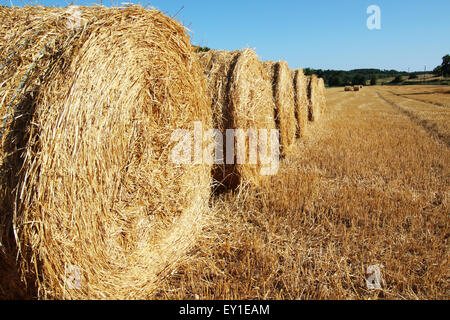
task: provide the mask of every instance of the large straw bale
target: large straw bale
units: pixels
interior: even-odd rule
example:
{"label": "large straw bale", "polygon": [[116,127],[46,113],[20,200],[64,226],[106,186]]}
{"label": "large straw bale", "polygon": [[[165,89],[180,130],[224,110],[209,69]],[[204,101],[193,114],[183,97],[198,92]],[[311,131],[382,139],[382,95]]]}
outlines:
{"label": "large straw bale", "polygon": [[325,89],[323,81],[315,75],[313,75],[308,77],[308,84],[309,82],[308,91],[309,106],[308,113],[308,117],[309,121],[317,121],[320,117],[322,113],[325,106]]}
{"label": "large straw bale", "polygon": [[283,155],[287,154],[289,149],[294,143],[296,139],[297,127],[297,121],[295,115],[295,110],[294,89],[292,83],[291,71],[288,66],[287,62],[283,61],[278,62],[266,61],[265,60],[264,65],[266,72],[271,79],[273,97],[275,104],[275,118],[277,126],[280,131],[280,139]]}
{"label": "large straw bale", "polygon": [[[250,157],[250,152],[249,140],[247,139],[245,145],[234,143],[234,164],[227,163],[226,158],[228,151],[226,147],[226,129],[241,129],[245,131],[251,129],[257,132],[261,129],[271,130],[275,129],[274,110],[271,88],[268,83],[264,69],[255,52],[249,49],[239,51],[222,51],[214,50],[199,54],[200,60],[204,70],[212,100],[213,123],[215,128],[222,132],[223,142],[222,148],[224,164],[218,164],[214,167],[213,176],[220,187],[233,188],[242,183],[251,183],[258,186],[265,177],[260,171],[268,165],[262,163],[258,153],[257,161],[253,164],[249,163]],[[239,151],[245,154],[245,162],[238,165],[236,156]],[[245,150],[238,150],[238,148],[245,148]],[[270,148],[264,151],[270,152]]]}
{"label": "large straw bale", "polygon": [[308,120],[308,102],[306,82],[306,78],[302,69],[292,70],[294,90],[295,111],[295,115],[297,120],[297,137],[301,137],[305,134]]}
{"label": "large straw bale", "polygon": [[[151,297],[160,280],[178,262],[195,239],[208,205],[211,167],[207,165],[175,165],[169,159],[175,142],[170,141],[172,131],[179,128],[192,129],[194,121],[201,121],[205,130],[211,127],[211,115],[205,81],[183,26],[155,10],[146,10],[137,5],[125,8],[80,7],[83,22],[80,28],[67,28],[66,9],[44,8],[0,9],[0,18],[3,24],[0,33],[1,62],[16,49],[14,57],[1,72],[0,110],[2,119],[7,113],[6,129],[1,141],[2,183],[0,234],[0,295],[66,299],[143,299]],[[27,70],[31,70],[26,84],[9,109],[14,94]],[[19,47],[25,39],[29,39],[26,45]]]}
{"label": "large straw bale", "polygon": [[327,105],[326,102],[326,92],[325,83],[323,78],[319,78],[318,86],[320,95],[320,108],[322,115],[326,110]]}

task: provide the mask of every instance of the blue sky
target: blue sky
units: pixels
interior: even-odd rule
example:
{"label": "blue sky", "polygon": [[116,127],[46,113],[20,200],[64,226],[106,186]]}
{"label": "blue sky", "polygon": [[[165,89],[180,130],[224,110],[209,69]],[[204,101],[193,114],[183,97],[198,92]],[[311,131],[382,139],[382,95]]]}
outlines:
{"label": "blue sky", "polygon": [[[183,24],[190,27],[194,43],[218,49],[234,50],[249,47],[254,48],[262,60],[286,60],[292,68],[308,67],[326,69],[341,69],[372,68],[423,71],[425,66],[430,70],[440,64],[444,55],[450,53],[450,0],[444,0],[323,0],[284,0],[276,1],[254,0],[229,1],[201,0],[144,0],[140,2],[129,0],[125,2],[147,4],[173,15],[183,8],[176,16]],[[366,12],[369,5],[378,5],[381,10],[381,30],[369,30],[365,24],[369,16]],[[71,2],[64,0],[37,0],[40,4],[61,6],[65,6]],[[72,0],[74,4],[95,4],[101,1]],[[23,5],[23,0],[1,0],[18,5]],[[108,6],[122,2],[106,0],[102,4]]]}

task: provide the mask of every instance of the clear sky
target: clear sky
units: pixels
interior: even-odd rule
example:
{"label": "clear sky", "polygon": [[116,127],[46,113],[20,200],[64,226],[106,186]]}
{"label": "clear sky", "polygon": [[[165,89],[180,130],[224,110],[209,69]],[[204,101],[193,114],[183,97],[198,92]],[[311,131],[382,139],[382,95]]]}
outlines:
{"label": "clear sky", "polygon": [[[213,48],[231,50],[249,47],[254,48],[262,60],[286,60],[292,68],[308,67],[326,69],[341,69],[372,68],[423,71],[425,66],[430,70],[442,63],[442,57],[450,52],[450,0],[283,0],[276,1],[254,0],[229,0],[225,1],[211,0],[143,0],[139,2],[128,0],[130,2],[153,6],[172,15],[178,13],[176,17],[185,25],[190,27],[194,43]],[[378,5],[381,10],[381,30],[368,30],[366,23],[369,16],[366,11],[370,5]],[[64,0],[36,0],[39,4],[61,6],[65,6],[71,2]],[[101,1],[72,0],[74,4],[95,4]],[[24,5],[24,0],[1,0],[9,4]],[[109,6],[122,2],[106,0],[102,4]]]}

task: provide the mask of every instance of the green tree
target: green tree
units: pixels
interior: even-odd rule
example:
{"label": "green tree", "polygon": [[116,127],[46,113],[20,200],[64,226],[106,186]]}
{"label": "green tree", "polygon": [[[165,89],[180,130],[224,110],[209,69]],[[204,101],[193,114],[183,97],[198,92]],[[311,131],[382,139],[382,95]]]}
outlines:
{"label": "green tree", "polygon": [[438,66],[433,70],[433,74],[437,76],[442,76],[446,77],[450,76],[450,55],[446,54],[442,59],[442,64]]}
{"label": "green tree", "polygon": [[196,48],[195,51],[196,52],[207,52],[211,50],[210,48],[205,46],[206,47],[202,47],[200,46]]}
{"label": "green tree", "polygon": [[355,85],[366,85],[366,80],[365,76],[360,74],[356,74],[356,76],[355,74],[352,80],[352,84]]}
{"label": "green tree", "polygon": [[417,79],[418,77],[418,75],[413,73],[413,75],[412,73],[409,77],[409,79]]}
{"label": "green tree", "polygon": [[450,55],[447,54],[447,55],[442,58],[443,60],[443,62],[441,66],[443,75],[446,77],[450,76]]}
{"label": "green tree", "polygon": [[442,66],[441,65],[437,66],[433,71],[433,74],[437,76],[441,76],[443,72],[442,71]]}
{"label": "green tree", "polygon": [[394,84],[398,84],[402,82],[403,82],[403,80],[402,76],[398,75],[390,82]]}
{"label": "green tree", "polygon": [[370,85],[372,85],[372,86],[377,84],[377,77],[376,75],[372,75],[370,81]]}
{"label": "green tree", "polygon": [[305,68],[304,71],[304,75],[309,76],[313,75],[314,73],[314,71],[310,68]]}
{"label": "green tree", "polygon": [[330,77],[328,83],[330,87],[342,86],[343,85],[343,81],[341,77],[337,75],[334,75]]}

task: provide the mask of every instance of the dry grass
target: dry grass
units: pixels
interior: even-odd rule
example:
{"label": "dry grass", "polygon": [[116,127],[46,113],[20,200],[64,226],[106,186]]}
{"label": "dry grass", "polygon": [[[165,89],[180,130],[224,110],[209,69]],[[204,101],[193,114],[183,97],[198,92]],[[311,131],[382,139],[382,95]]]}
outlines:
{"label": "dry grass", "polygon": [[[215,201],[213,218],[202,239],[191,253],[191,258],[164,283],[157,297],[167,299],[190,299],[197,295],[203,299],[449,299],[449,241],[450,151],[448,147],[395,107],[377,96],[378,87],[368,87],[357,95],[347,95],[341,88],[327,90],[328,110],[320,122],[311,124],[311,133],[297,145],[296,153],[283,161],[280,172],[270,183],[260,188],[240,189],[236,193],[220,196]],[[366,290],[367,267],[376,264],[383,264],[382,275],[385,281],[382,290]]]}
{"label": "dry grass", "polygon": [[[174,143],[170,141],[172,131],[179,128],[192,129],[193,121],[202,121],[204,130],[211,127],[211,113],[206,92],[206,83],[183,26],[157,11],[133,6],[126,8],[80,8],[87,23],[77,30],[69,30],[62,9],[29,8],[19,9],[1,8],[2,29],[0,34],[2,58],[30,36],[30,41],[18,51],[2,74],[1,106],[2,117],[9,112],[6,134],[2,138],[2,198],[0,231],[1,253],[0,296],[11,297],[115,299],[149,298],[159,282],[183,256],[196,237],[210,196],[211,167],[206,165],[192,166],[177,166],[168,159]],[[10,110],[8,106],[19,83],[36,58],[39,58],[29,80]],[[67,284],[69,266],[77,267],[81,276],[81,288],[71,290]],[[50,46],[43,49],[49,39]]]}

